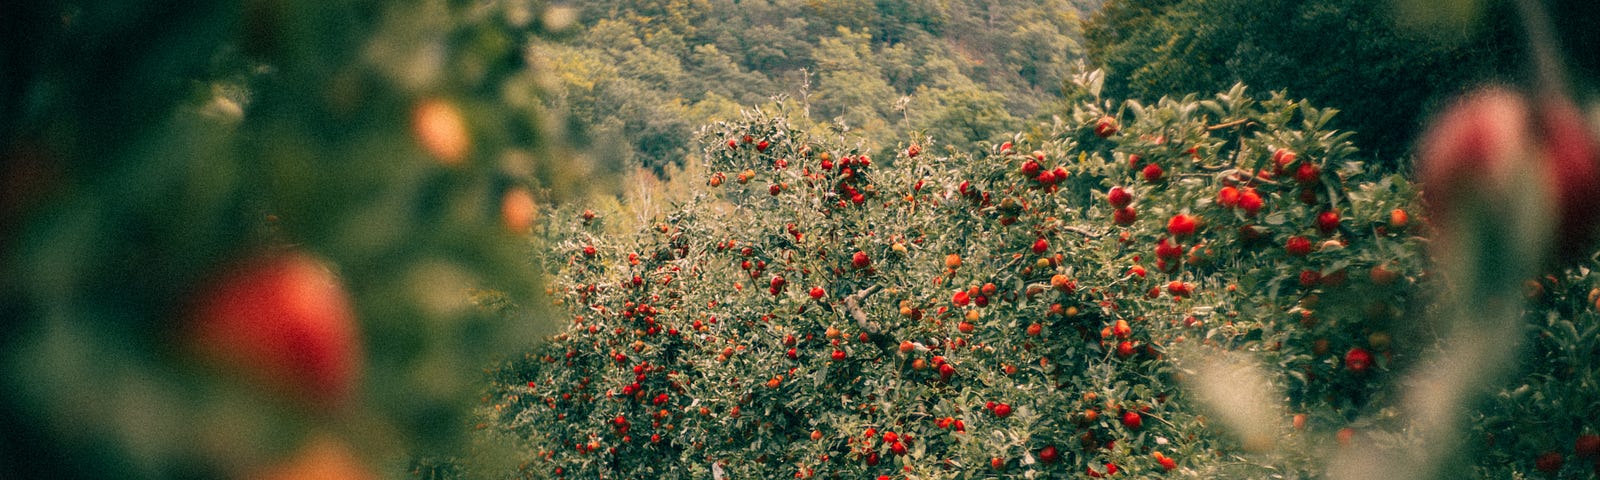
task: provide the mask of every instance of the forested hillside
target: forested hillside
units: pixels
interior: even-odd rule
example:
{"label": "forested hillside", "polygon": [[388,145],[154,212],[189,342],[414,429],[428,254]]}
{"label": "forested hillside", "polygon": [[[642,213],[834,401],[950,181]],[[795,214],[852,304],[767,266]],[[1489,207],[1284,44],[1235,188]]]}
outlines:
{"label": "forested hillside", "polygon": [[[1380,165],[1402,160],[1426,117],[1456,96],[1484,83],[1525,81],[1531,73],[1527,43],[1511,2],[1451,2],[1366,0],[1263,1],[1257,0],[1110,0],[1085,22],[1085,55],[1107,72],[1106,93],[1110,97],[1148,100],[1175,93],[1222,90],[1238,82],[1269,91],[1281,90],[1342,111],[1336,127],[1361,132],[1353,141],[1371,155],[1391,158]],[[1554,21],[1553,41],[1568,52],[1593,52],[1600,47],[1600,3],[1587,0],[1548,0],[1541,2]],[[1600,75],[1600,56],[1589,54],[1563,57],[1579,85]]]}
{"label": "forested hillside", "polygon": [[782,94],[803,104],[806,121],[830,124],[868,138],[903,138],[906,131],[923,131],[938,144],[962,147],[1017,129],[1060,96],[1062,83],[1081,57],[1079,19],[1097,7],[1101,0],[599,0],[581,3],[577,31],[569,38],[542,43],[534,49],[557,77],[551,107],[566,111],[576,142],[593,146],[599,161],[656,168],[680,162],[689,153],[691,132],[707,122],[735,117],[740,107],[765,103]]}

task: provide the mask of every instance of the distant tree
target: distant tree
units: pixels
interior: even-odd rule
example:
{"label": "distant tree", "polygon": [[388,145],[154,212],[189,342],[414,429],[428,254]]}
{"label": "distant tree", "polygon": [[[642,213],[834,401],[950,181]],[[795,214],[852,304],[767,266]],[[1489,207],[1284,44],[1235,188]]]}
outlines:
{"label": "distant tree", "polygon": [[1003,96],[993,92],[988,92],[970,85],[948,89],[924,90],[919,92],[926,110],[916,113],[915,125],[928,136],[939,142],[962,148],[976,149],[1003,134],[1020,128],[1022,121],[1007,110]]}
{"label": "distant tree", "polygon": [[1336,126],[1361,132],[1355,143],[1370,151],[1397,153],[1407,150],[1421,120],[1434,104],[1471,85],[1516,75],[1518,35],[1507,22],[1485,23],[1464,38],[1448,39],[1399,25],[1388,2],[1369,0],[1264,1],[1246,0],[1109,0],[1084,28],[1089,59],[1107,70],[1106,94],[1113,97],[1153,99],[1166,94],[1220,89],[1240,81],[1266,89],[1279,89],[1343,111]]}

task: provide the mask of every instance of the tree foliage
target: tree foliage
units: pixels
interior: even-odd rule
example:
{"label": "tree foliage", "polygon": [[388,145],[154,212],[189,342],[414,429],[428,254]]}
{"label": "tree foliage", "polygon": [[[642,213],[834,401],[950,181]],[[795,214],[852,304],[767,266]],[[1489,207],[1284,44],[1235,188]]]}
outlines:
{"label": "tree foliage", "polygon": [[[555,33],[544,2],[419,2],[343,1],[203,2],[23,1],[0,5],[0,255],[0,425],[0,478],[238,478],[267,473],[275,464],[344,461],[340,476],[405,474],[411,461],[463,452],[482,364],[537,339],[536,323],[471,306],[471,288],[505,292],[478,298],[488,304],[520,302],[540,283],[524,265],[527,226],[536,212],[535,202],[572,194],[586,164],[550,161],[557,145],[539,105],[539,71],[527,65],[519,47],[529,36]],[[324,389],[306,392],[282,386],[299,380]],[[288,257],[288,269],[257,268]]]}
{"label": "tree foliage", "polygon": [[[1335,113],[1283,97],[1252,98],[1239,87],[1214,97],[1164,98],[1152,105],[1081,103],[1070,117],[977,154],[941,153],[904,141],[893,161],[866,155],[857,142],[791,125],[788,110],[760,110],[706,127],[698,138],[711,190],[631,236],[600,235],[609,218],[567,215],[547,230],[552,248],[540,261],[556,276],[552,299],[571,323],[548,344],[500,370],[491,400],[498,429],[530,442],[524,476],[615,476],[889,478],[1082,478],[1106,475],[1248,478],[1321,476],[1340,444],[1394,451],[1410,442],[1393,406],[1406,387],[1400,376],[1435,346],[1438,325],[1414,320],[1433,314],[1425,290],[1438,286],[1422,250],[1414,187],[1401,176],[1375,173],[1358,162],[1348,134],[1329,129]],[[1473,417],[1477,434],[1457,454],[1489,447],[1493,453],[1447,467],[1460,475],[1492,475],[1533,471],[1539,451],[1563,448],[1594,425],[1561,401],[1532,399],[1560,388],[1540,380],[1503,390],[1515,398]],[[1595,307],[1581,298],[1596,280],[1578,272],[1549,279],[1527,313],[1530,332],[1590,326]],[[1525,365],[1533,380],[1556,374],[1594,380],[1584,332],[1542,338]],[[1555,434],[1490,448],[1485,434],[1527,414],[1564,426]],[[1592,393],[1562,395],[1589,406]]]}
{"label": "tree foliage", "polygon": [[[1382,158],[1398,160],[1408,152],[1424,118],[1445,101],[1480,83],[1525,78],[1527,57],[1521,32],[1507,2],[1452,2],[1486,5],[1477,23],[1410,28],[1438,12],[1424,8],[1412,14],[1424,19],[1397,16],[1396,3],[1372,0],[1267,1],[1236,0],[1110,0],[1085,25],[1086,52],[1093,63],[1107,70],[1107,94],[1114,98],[1154,98],[1173,93],[1218,90],[1239,81],[1266,90],[1282,90],[1343,112],[1335,126],[1361,132],[1353,141]],[[1600,14],[1592,2],[1547,1],[1558,20],[1558,32],[1580,79],[1596,79],[1594,56],[1581,53],[1591,51],[1598,37],[1591,24]]]}

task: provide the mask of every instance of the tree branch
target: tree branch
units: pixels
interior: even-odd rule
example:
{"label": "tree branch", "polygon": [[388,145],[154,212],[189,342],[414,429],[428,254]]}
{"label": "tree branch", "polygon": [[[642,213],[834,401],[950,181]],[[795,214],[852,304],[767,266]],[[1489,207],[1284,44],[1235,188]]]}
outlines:
{"label": "tree branch", "polygon": [[1230,128],[1242,126],[1252,126],[1258,124],[1249,118],[1242,118],[1218,124],[1205,127],[1204,130],[1210,132]]}
{"label": "tree branch", "polygon": [[847,296],[843,299],[844,311],[848,315],[864,330],[870,333],[877,333],[878,329],[873,327],[869,322],[868,316],[861,307],[861,302],[882,289],[881,285],[874,285]]}
{"label": "tree branch", "polygon": [[1070,232],[1092,239],[1098,239],[1104,234],[1091,231],[1086,228],[1073,226],[1065,226],[1060,228],[1066,232]]}

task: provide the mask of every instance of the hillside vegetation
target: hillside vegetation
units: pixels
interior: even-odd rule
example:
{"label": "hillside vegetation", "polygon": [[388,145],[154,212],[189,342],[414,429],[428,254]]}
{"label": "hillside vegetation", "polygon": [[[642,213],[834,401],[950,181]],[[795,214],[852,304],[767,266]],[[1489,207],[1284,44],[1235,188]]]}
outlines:
{"label": "hillside vegetation", "polygon": [[827,124],[869,139],[898,137],[919,130],[940,144],[966,147],[1018,129],[1056,98],[1081,55],[1078,21],[1099,4],[1099,0],[600,0],[581,3],[576,31],[570,38],[538,44],[534,51],[557,77],[551,101],[555,110],[567,110],[569,127],[579,144],[593,146],[596,158],[612,166],[642,165],[663,173],[667,165],[681,163],[690,152],[693,131],[707,122],[735,118],[740,107],[767,103],[778,94],[797,100],[804,110],[796,121]]}

